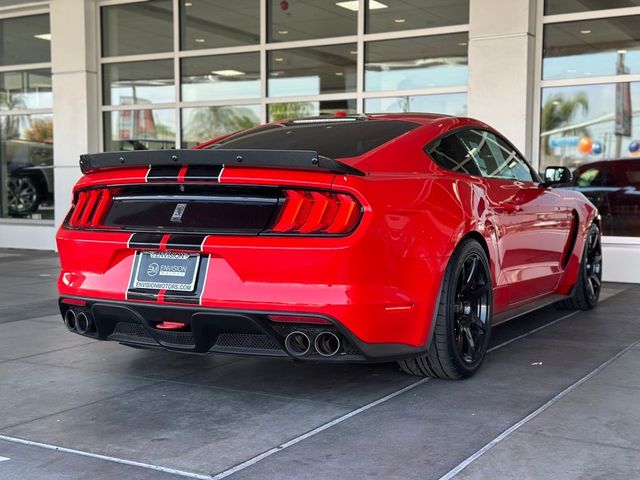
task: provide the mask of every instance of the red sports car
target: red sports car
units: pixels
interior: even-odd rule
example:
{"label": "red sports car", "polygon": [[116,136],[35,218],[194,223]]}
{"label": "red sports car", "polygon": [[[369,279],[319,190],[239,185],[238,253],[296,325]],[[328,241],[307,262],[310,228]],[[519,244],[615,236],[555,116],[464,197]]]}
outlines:
{"label": "red sports car", "polygon": [[492,325],[556,301],[562,307],[591,309],[599,298],[602,266],[599,221],[595,207],[579,192],[550,188],[511,144],[488,125],[472,119],[426,114],[400,114],[309,118],[272,123],[218,138],[194,149],[87,154],[79,160],[84,175],[74,188],[72,207],[57,236],[62,269],[59,282],[61,312],[67,329],[79,334],[132,346],[195,353],[224,353],[289,357],[301,360],[335,362],[396,361],[410,374],[450,378],[468,377],[478,369],[486,353]]}

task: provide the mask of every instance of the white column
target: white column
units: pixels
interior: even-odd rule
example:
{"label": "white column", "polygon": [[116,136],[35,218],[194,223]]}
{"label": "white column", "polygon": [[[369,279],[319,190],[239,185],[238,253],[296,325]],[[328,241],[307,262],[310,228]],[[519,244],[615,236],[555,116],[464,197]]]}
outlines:
{"label": "white column", "polygon": [[468,115],[488,123],[502,133],[530,159],[532,148],[535,48],[536,0],[470,0]]}
{"label": "white column", "polygon": [[99,94],[98,90],[96,34],[97,20],[95,2],[91,0],[52,0],[50,6],[51,11],[53,108],[54,120],[55,221],[56,227],[60,225],[70,206],[72,187],[81,175],[78,164],[80,154],[97,151],[99,147],[98,122],[98,111]]}

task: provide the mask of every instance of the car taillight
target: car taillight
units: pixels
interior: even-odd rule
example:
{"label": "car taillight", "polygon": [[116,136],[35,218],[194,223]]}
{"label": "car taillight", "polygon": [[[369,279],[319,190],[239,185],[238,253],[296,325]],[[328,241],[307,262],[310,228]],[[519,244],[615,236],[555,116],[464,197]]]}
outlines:
{"label": "car taillight", "polygon": [[284,190],[285,200],[275,224],[271,227],[270,231],[279,233],[316,234],[345,234],[353,230],[361,218],[362,207],[350,194],[320,191]]}
{"label": "car taillight", "polygon": [[93,189],[79,192],[71,215],[68,222],[69,226],[77,228],[88,227],[94,227],[99,225],[111,202],[111,192],[107,189]]}

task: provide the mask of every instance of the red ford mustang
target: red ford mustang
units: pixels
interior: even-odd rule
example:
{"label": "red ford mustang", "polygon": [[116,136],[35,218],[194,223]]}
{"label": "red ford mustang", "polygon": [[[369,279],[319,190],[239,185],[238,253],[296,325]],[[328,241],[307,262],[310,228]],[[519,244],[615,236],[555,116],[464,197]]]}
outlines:
{"label": "red ford mustang", "polygon": [[413,374],[450,378],[468,377],[478,369],[486,353],[492,325],[553,302],[565,308],[591,309],[596,304],[600,291],[602,258],[597,210],[581,193],[546,184],[509,142],[487,125],[473,119],[421,114],[309,118],[268,124],[219,138],[191,150],[139,151],[83,155],[79,163],[84,175],[74,188],[73,205],[57,236],[62,268],[59,283],[61,314],[69,331],[136,347],[161,348],[184,352],[280,356],[313,361],[398,361],[403,370]]}

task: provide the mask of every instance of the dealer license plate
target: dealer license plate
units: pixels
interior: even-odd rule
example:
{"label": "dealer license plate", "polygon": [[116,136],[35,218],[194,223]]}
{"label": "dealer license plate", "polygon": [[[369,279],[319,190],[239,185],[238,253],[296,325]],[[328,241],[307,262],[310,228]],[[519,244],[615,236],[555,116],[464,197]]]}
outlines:
{"label": "dealer license plate", "polygon": [[137,268],[134,277],[133,287],[143,289],[166,290],[192,292],[195,288],[200,260],[200,256],[196,254],[177,253],[169,252],[141,252]]}

